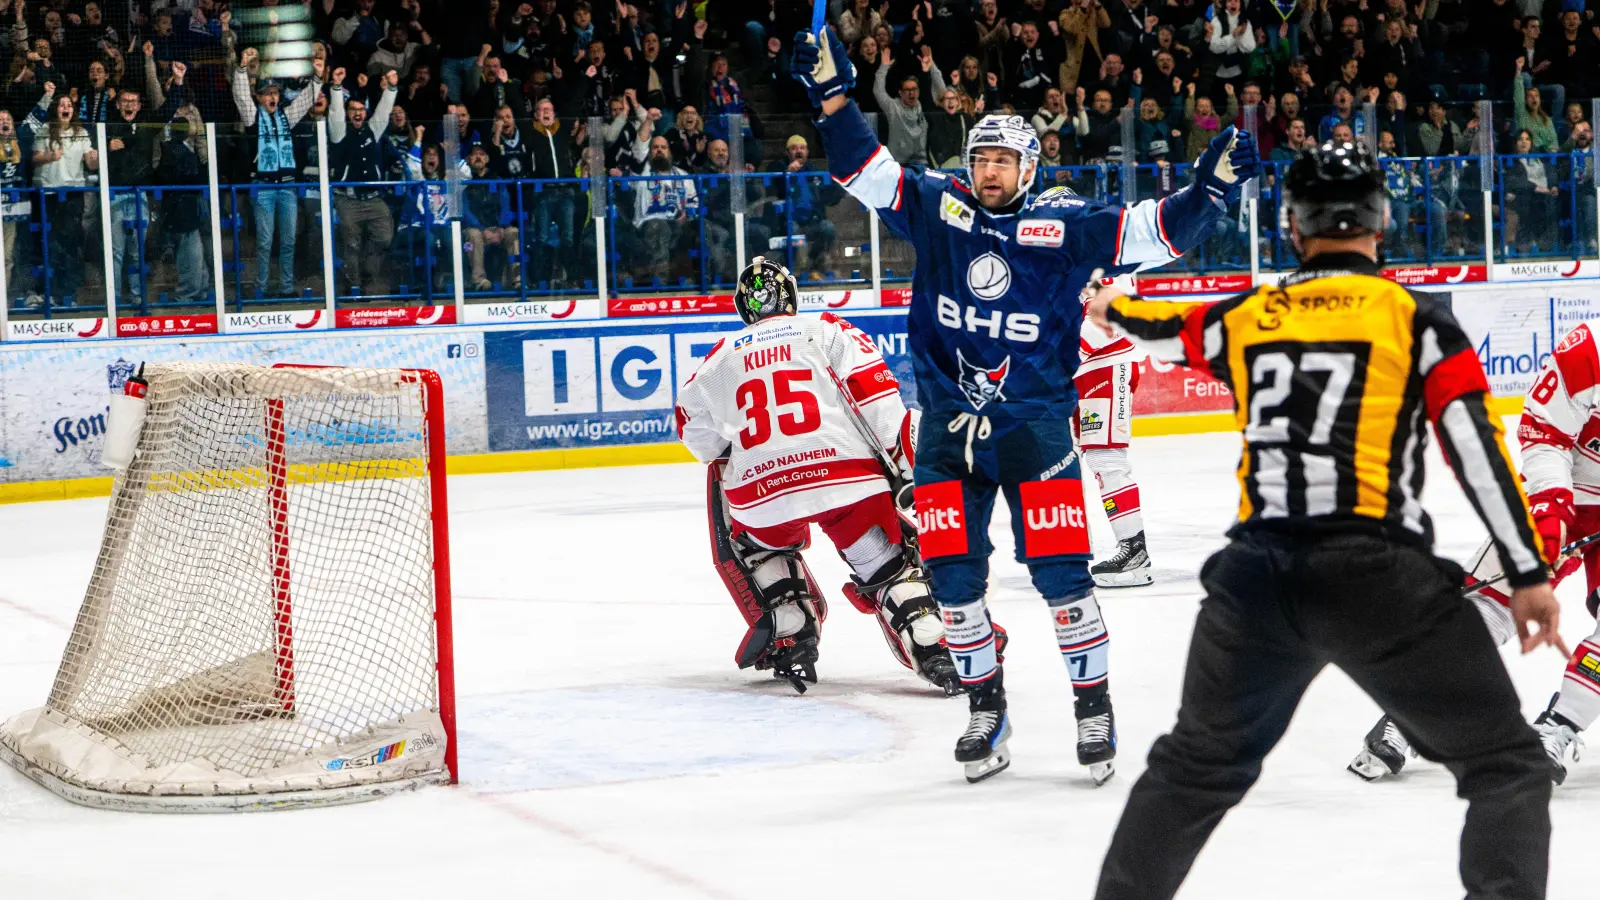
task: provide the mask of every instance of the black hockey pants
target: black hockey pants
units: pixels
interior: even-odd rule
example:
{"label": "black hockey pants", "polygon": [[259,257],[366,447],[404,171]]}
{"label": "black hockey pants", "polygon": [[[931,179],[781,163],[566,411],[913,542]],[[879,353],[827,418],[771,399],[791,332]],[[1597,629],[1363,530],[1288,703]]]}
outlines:
{"label": "black hockey pants", "polygon": [[1114,835],[1098,883],[1096,900],[1163,900],[1173,897],[1213,829],[1259,778],[1262,760],[1283,735],[1303,692],[1326,663],[1337,665],[1393,717],[1422,756],[1445,764],[1458,780],[1458,796],[1470,801],[1460,845],[1460,872],[1470,900],[1535,900],[1546,896],[1551,787],[1537,735],[1521,716],[1518,698],[1481,618],[1458,594],[1461,570],[1420,550],[1373,536],[1350,534],[1295,538],[1258,532],[1242,534],[1205,563],[1200,576],[1205,592],[1190,646],[1178,720],[1171,733],[1156,740]]}

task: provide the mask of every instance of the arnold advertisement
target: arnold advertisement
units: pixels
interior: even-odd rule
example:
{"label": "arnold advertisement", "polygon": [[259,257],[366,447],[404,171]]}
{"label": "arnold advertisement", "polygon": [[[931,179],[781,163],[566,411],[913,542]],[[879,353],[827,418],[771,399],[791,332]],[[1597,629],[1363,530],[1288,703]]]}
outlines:
{"label": "arnold advertisement", "polygon": [[0,483],[105,476],[111,472],[98,464],[111,392],[119,391],[141,362],[213,362],[270,365],[281,362],[314,365],[429,368],[440,372],[446,392],[446,434],[449,453],[483,452],[484,401],[481,330],[376,331],[358,336],[328,332],[302,337],[217,337],[152,340],[120,340],[41,344],[5,349],[0,360]]}

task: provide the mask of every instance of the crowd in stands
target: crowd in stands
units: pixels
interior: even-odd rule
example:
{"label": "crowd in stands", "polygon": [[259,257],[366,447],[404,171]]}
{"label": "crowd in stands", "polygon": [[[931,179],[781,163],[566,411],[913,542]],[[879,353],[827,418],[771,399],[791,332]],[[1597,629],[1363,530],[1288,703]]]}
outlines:
{"label": "crowd in stands", "polygon": [[[528,180],[578,179],[599,168],[615,179],[615,249],[629,273],[681,273],[694,243],[720,282],[733,278],[735,225],[725,178],[736,160],[748,174],[745,226],[746,253],[784,249],[812,276],[839,266],[836,208],[844,198],[818,159],[803,92],[789,75],[795,33],[809,27],[812,0],[250,0],[0,0],[0,20],[12,22],[0,108],[0,180],[9,294],[38,296],[44,267],[56,302],[78,290],[101,233],[92,188],[103,174],[117,188],[203,185],[213,162],[230,191],[227,210],[210,210],[203,190],[113,195],[111,240],[119,293],[138,293],[156,265],[171,265],[174,299],[202,303],[210,290],[209,217],[235,216],[247,297],[290,297],[321,281],[317,122],[326,120],[341,294],[380,297],[407,278],[425,294],[441,288],[451,219],[460,218],[466,235],[470,290],[575,282],[593,276],[594,219],[579,181],[555,188]],[[1397,243],[1415,242],[1418,216],[1465,223],[1482,176],[1469,162],[1485,139],[1503,153],[1534,154],[1508,162],[1501,178],[1507,244],[1549,247],[1569,201],[1594,252],[1591,98],[1600,87],[1600,20],[1578,0],[831,0],[830,19],[857,68],[854,96],[900,162],[958,169],[967,128],[985,113],[1019,114],[1039,132],[1047,167],[1139,163],[1141,197],[1177,187],[1172,167],[1190,160],[1221,129],[1254,120],[1263,157],[1284,161],[1312,141],[1375,137],[1389,174]],[[1435,252],[1468,252],[1479,229],[1435,228]],[[433,263],[426,276],[385,264],[395,254]],[[1494,129],[1482,129],[1473,101],[1495,101]],[[107,123],[106,160],[94,142],[96,124]],[[745,115],[745,128],[730,133],[729,115]],[[207,146],[206,123],[217,123],[217,146]],[[1066,171],[1042,183],[1077,183]]]}

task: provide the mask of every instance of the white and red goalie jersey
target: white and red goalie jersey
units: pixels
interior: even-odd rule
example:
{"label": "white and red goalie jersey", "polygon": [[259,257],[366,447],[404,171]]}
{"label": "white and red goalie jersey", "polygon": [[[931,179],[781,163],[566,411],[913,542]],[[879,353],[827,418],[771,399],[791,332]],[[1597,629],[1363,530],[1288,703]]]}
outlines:
{"label": "white and red goalie jersey", "polygon": [[1570,502],[1578,506],[1600,506],[1600,350],[1595,339],[1600,335],[1600,319],[1578,325],[1561,340],[1527,392],[1517,436],[1522,450],[1522,475],[1530,502],[1549,491],[1569,492]]}
{"label": "white and red goalie jersey", "polygon": [[[676,420],[679,437],[699,460],[707,463],[731,451],[723,487],[734,519],[743,526],[763,528],[792,522],[855,503],[891,488],[876,453],[881,450],[898,463],[902,460],[902,429],[908,421],[898,384],[872,340],[841,318],[827,312],[819,318],[788,315],[767,318],[719,341],[679,392]],[[877,448],[868,445],[828,371],[828,365],[845,384],[874,436]]]}

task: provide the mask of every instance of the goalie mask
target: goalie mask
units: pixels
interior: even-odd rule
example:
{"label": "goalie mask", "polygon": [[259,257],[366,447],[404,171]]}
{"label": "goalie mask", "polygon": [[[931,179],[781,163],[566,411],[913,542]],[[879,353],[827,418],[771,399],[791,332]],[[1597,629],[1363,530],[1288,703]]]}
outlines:
{"label": "goalie mask", "polygon": [[785,267],[764,257],[756,257],[741,274],[735,290],[734,300],[737,313],[748,326],[767,318],[780,315],[795,315],[798,310],[798,293],[795,279]]}
{"label": "goalie mask", "polygon": [[978,122],[968,134],[964,155],[969,180],[976,190],[976,179],[973,173],[975,151],[981,148],[1001,148],[1018,153],[1019,175],[1015,194],[1006,201],[1007,205],[1026,195],[1036,177],[1041,150],[1039,136],[1021,116],[988,115]]}

